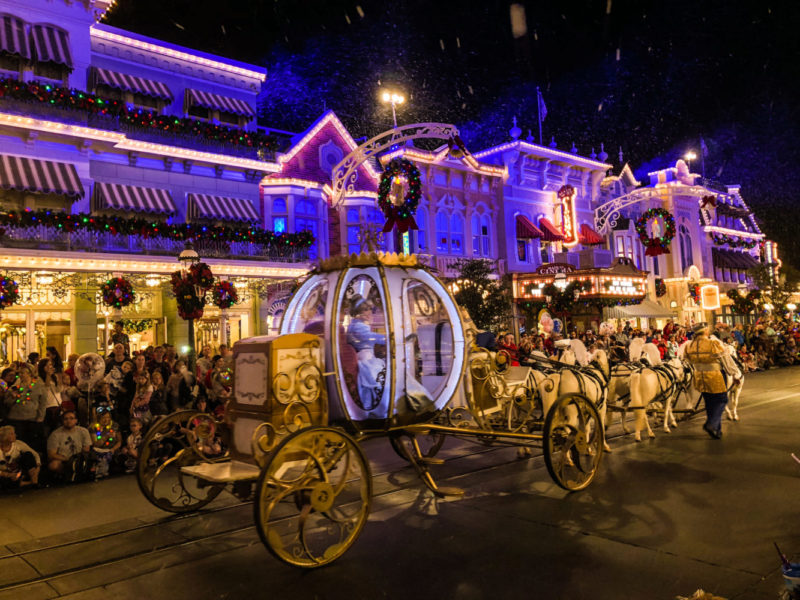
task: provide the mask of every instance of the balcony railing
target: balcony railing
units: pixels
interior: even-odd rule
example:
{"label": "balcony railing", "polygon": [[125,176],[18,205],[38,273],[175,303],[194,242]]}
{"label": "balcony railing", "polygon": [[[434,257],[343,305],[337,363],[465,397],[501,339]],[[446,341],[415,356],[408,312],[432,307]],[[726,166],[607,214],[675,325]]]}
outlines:
{"label": "balcony railing", "polygon": [[139,127],[126,123],[117,115],[90,114],[83,110],[77,110],[36,102],[28,102],[7,97],[0,97],[0,111],[27,117],[39,118],[68,124],[86,126],[104,130],[120,132],[133,139],[207,152],[266,161],[274,161],[276,152],[260,150],[255,148],[206,138],[202,136],[165,131],[154,128]]}
{"label": "balcony railing", "polygon": [[[115,235],[110,233],[81,230],[68,233],[47,226],[15,227],[4,226],[0,235],[0,247],[11,248],[62,251],[105,252],[160,256],[178,256],[185,246],[185,241],[169,238],[147,237],[137,235]],[[202,258],[217,258],[289,263],[308,262],[308,249],[284,248],[248,242],[225,242],[213,240],[196,240],[194,246]]]}

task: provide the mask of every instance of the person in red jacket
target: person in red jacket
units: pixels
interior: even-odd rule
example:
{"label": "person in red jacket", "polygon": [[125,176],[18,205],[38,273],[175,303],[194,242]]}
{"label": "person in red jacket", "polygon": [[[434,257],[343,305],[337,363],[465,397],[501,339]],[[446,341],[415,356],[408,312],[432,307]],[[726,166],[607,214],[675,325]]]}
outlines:
{"label": "person in red jacket", "polygon": [[519,366],[519,351],[517,346],[515,343],[513,334],[509,333],[503,337],[502,343],[498,345],[500,351],[504,351],[508,354],[512,366]]}

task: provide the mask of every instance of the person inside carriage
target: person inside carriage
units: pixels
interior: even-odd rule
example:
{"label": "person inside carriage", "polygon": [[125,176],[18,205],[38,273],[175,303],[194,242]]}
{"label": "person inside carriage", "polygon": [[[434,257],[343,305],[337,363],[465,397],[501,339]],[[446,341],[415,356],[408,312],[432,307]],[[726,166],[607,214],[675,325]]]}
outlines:
{"label": "person inside carriage", "polygon": [[351,300],[350,311],[351,320],[346,332],[347,342],[356,350],[358,359],[358,371],[357,384],[359,397],[363,406],[367,410],[374,410],[381,401],[381,395],[384,385],[379,380],[380,373],[385,373],[385,360],[377,357],[375,353],[375,345],[386,345],[386,335],[371,331],[370,319],[373,303],[357,293]]}

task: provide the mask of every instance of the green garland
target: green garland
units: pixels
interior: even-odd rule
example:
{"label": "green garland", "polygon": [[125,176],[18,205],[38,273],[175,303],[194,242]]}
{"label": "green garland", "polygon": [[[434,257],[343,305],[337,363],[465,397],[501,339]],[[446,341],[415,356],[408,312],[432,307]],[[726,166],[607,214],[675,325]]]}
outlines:
{"label": "green garland", "polygon": [[727,291],[727,296],[731,299],[734,312],[738,314],[747,314],[756,311],[756,301],[761,298],[761,291],[757,289],[749,291],[745,297],[736,289],[731,289]]}
{"label": "green garland", "polygon": [[732,248],[739,248],[754,249],[759,242],[756,240],[747,240],[737,237],[724,234],[714,234],[712,237],[713,243],[718,246],[726,245]]}
{"label": "green garland", "polygon": [[[669,253],[669,246],[675,235],[676,230],[674,217],[666,210],[662,208],[650,208],[642,214],[636,222],[635,227],[641,243],[646,249],[645,256],[656,256]],[[661,217],[665,224],[665,230],[661,236],[654,238],[649,238],[646,226],[651,219]]]}
{"label": "green garland", "polygon": [[213,124],[197,119],[159,114],[151,111],[129,107],[124,102],[114,99],[109,99],[77,89],[66,88],[35,82],[21,82],[15,79],[1,78],[0,83],[0,98],[4,97],[32,104],[44,104],[64,109],[84,112],[94,115],[106,115],[119,119],[120,123],[136,127],[164,132],[195,136],[236,146],[253,148],[257,151],[273,151],[278,148],[275,138],[256,131],[250,131]]}
{"label": "green garland", "polygon": [[205,241],[253,243],[284,250],[295,248],[300,249],[310,247],[314,242],[314,235],[306,230],[295,233],[277,233],[252,226],[239,227],[225,226],[207,226],[188,223],[168,224],[139,217],[99,216],[84,213],[68,214],[63,212],[46,210],[0,212],[0,226],[24,228],[24,227],[43,226],[60,230],[69,233],[81,230],[116,235],[138,235],[148,238],[167,238],[182,241]]}
{"label": "green garland", "polygon": [[121,319],[122,325],[125,332],[134,333],[141,333],[149,329],[153,326],[153,319]]}

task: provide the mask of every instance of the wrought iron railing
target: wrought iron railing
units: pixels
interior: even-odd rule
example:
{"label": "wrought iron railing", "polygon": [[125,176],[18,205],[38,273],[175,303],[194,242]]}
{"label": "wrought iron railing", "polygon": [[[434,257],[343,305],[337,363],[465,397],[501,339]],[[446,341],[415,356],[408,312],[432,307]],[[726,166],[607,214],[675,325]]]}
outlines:
{"label": "wrought iron railing", "polygon": [[[0,247],[60,251],[104,252],[162,256],[178,256],[185,246],[185,241],[170,238],[148,237],[137,235],[122,235],[84,230],[79,230],[68,233],[48,226],[16,227],[4,226],[0,232]],[[308,248],[272,246],[248,242],[228,242],[212,240],[196,240],[194,245],[201,257],[288,263],[308,262]]]}

